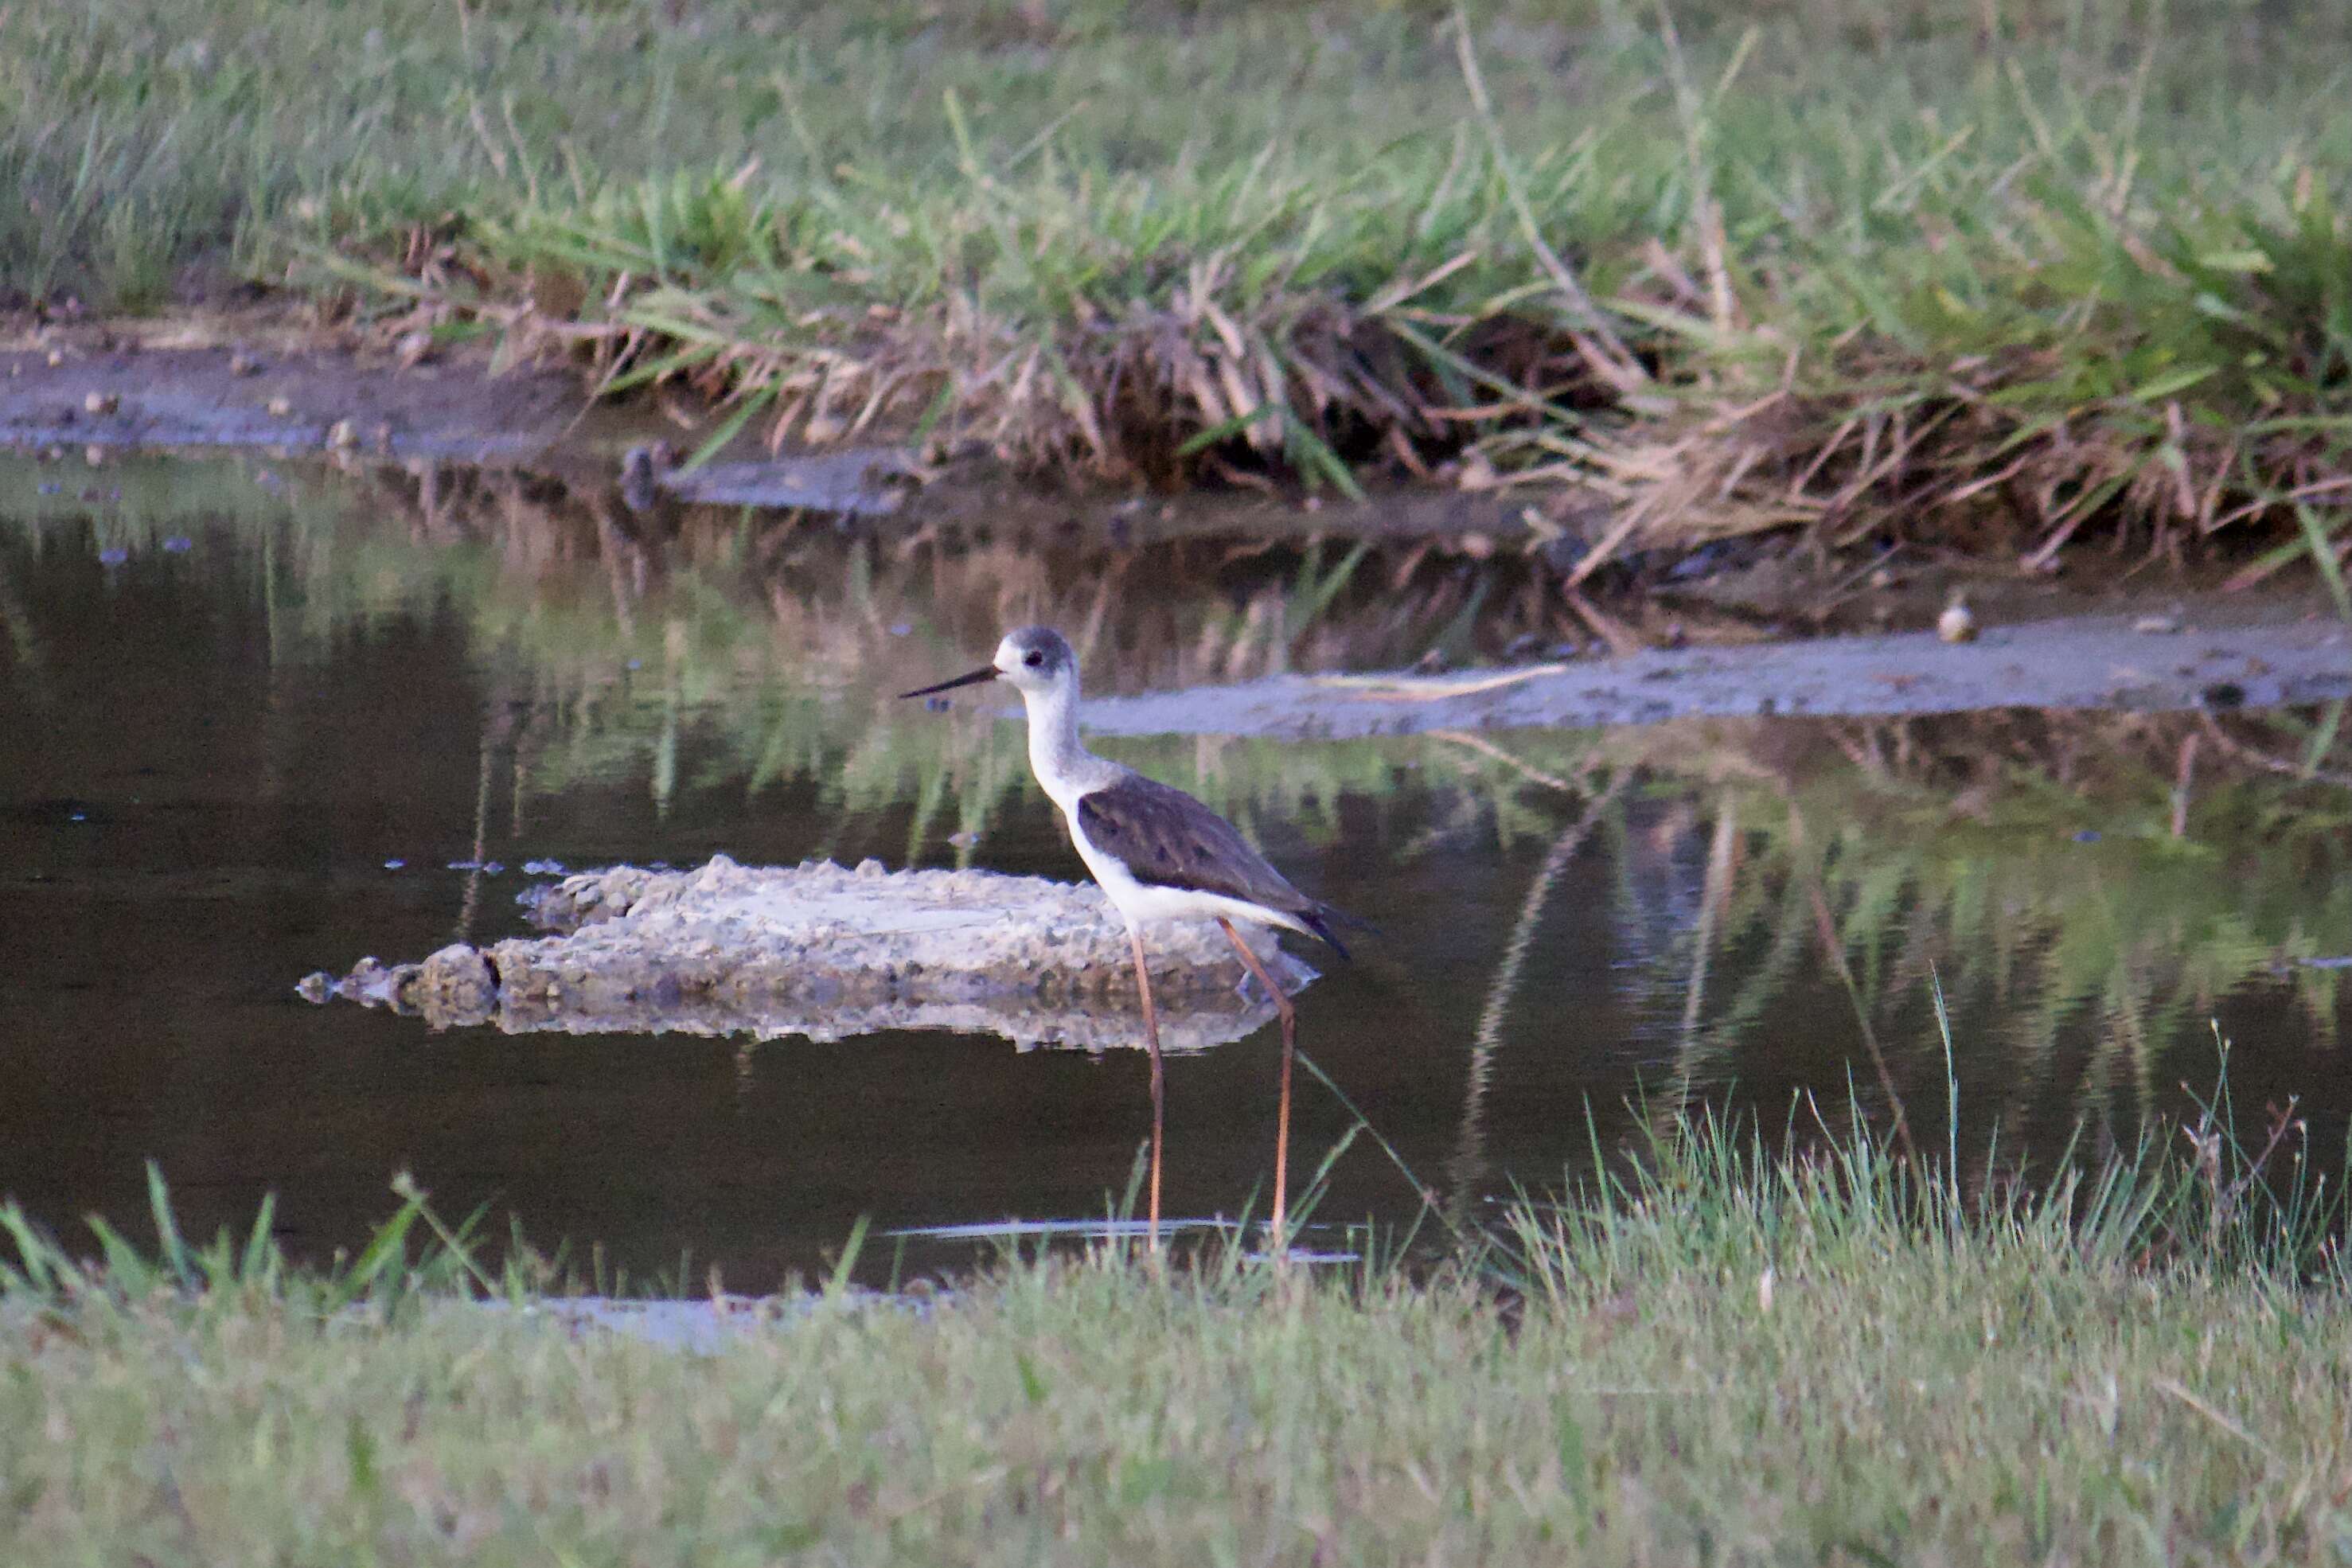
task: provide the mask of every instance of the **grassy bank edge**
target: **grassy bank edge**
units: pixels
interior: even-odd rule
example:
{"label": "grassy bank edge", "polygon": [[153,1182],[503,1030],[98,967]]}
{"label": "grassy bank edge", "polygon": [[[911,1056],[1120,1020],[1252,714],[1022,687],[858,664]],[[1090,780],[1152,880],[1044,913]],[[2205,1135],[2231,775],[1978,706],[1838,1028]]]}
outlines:
{"label": "grassy bank edge", "polygon": [[[292,271],[314,287],[354,286],[404,331],[490,331],[504,353],[583,355],[600,394],[677,380],[723,404],[730,414],[698,458],[743,430],[819,445],[865,434],[977,441],[1029,468],[1169,482],[1282,480],[1360,498],[1367,477],[1438,479],[1473,489],[1529,488],[1529,548],[1573,530],[1588,547],[1574,580],[1626,553],[1793,527],[1834,545],[1876,537],[2015,552],[2031,572],[2081,538],[2169,558],[2240,524],[2271,542],[2238,582],[2307,558],[2350,619],[2340,498],[2352,435],[2352,226],[2313,163],[2287,155],[2264,185],[2132,195],[2130,171],[2166,150],[2135,142],[2139,86],[2104,110],[2005,60],[1991,95],[2032,125],[2039,150],[2000,173],[1991,206],[1970,212],[1969,179],[1936,199],[1941,167],[1974,128],[1922,142],[1892,127],[1872,218],[1916,231],[1841,247],[1727,204],[1726,187],[1759,177],[1725,149],[1742,136],[1736,86],[1754,27],[1706,82],[1667,19],[1651,38],[1671,92],[1681,161],[1621,169],[1631,111],[1555,146],[1503,118],[1486,87],[1474,32],[1458,13],[1433,31],[1458,68],[1462,109],[1443,162],[1425,155],[1435,133],[1374,153],[1337,194],[1318,188],[1315,172],[1208,181],[1182,194],[1095,192],[1089,174],[986,146],[949,93],[961,190],[858,176],[830,191],[763,192],[749,170],[661,177],[581,200],[542,199],[460,223],[395,266],[318,248]],[[1653,192],[1641,216],[1597,195],[1612,178]],[[1810,219],[1833,230],[1862,220],[1834,208]],[[1375,189],[1388,216],[1348,203]]]}
{"label": "grassy bank edge", "polygon": [[[211,34],[199,8],[68,29],[19,16],[32,118],[0,150],[42,220],[0,237],[16,287],[47,300],[78,268],[133,295],[229,232],[241,272],[362,313],[392,341],[489,334],[504,354],[577,357],[604,391],[678,380],[726,403],[726,430],[822,444],[868,432],[987,444],[1041,469],[1358,489],[1373,476],[1429,474],[1468,487],[1528,487],[1531,546],[1572,531],[1591,546],[1579,574],[1626,552],[1795,526],[1833,544],[1874,536],[2018,555],[2036,568],[2092,538],[2160,560],[2221,533],[2259,541],[2248,577],[2308,558],[2352,615],[2342,571],[2352,243],[2327,149],[2342,137],[2335,79],[2290,72],[2267,119],[2231,99],[2238,32],[2210,10],[2090,0],[1903,22],[1830,2],[1746,26],[1735,9],[1601,6],[1586,26],[1500,6],[1472,26],[1430,8],[1206,10],[1182,28],[1032,7],[939,33],[926,16],[886,17],[878,41],[715,3],[676,27],[633,5],[491,8],[446,40],[445,17],[387,3],[367,45],[257,3]],[[262,26],[332,89],[297,111],[236,54]],[[1131,132],[1092,104],[1137,79],[1176,93],[1192,70],[1232,123],[1202,121],[1190,99],[1135,103]],[[2291,7],[2265,38],[2300,66],[2335,35]],[[595,127],[605,107],[671,126],[650,153]],[[173,163],[217,121],[237,176]],[[1394,129],[1362,112],[1359,89],[1398,98]],[[367,134],[296,119],[338,103]],[[608,79],[591,68],[625,45],[646,58]],[[1135,54],[1192,62],[1130,78]],[[439,125],[429,159],[403,139]],[[1265,64],[1296,59],[1293,91]]]}

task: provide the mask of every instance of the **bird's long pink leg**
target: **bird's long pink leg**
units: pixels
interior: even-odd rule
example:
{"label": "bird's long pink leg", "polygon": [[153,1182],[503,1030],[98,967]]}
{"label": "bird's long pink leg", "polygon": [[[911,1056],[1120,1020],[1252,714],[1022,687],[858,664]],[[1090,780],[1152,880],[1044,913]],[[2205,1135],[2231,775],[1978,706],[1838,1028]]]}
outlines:
{"label": "bird's long pink leg", "polygon": [[1273,979],[1229,921],[1219,917],[1220,925],[1246,966],[1270,994],[1280,1018],[1283,1046],[1278,1099],[1276,1162],[1271,1216],[1274,1247],[1277,1258],[1288,1256],[1286,1224],[1286,1175],[1292,1070],[1296,1039],[1296,1015],[1293,1004]]}
{"label": "bird's long pink leg", "polygon": [[1129,933],[1133,962],[1140,994],[1150,1058],[1152,1115],[1148,1208],[1149,1247],[1156,1254],[1160,1247],[1160,1236],[1164,1100],[1164,1078],[1160,1044],[1144,949],[1139,931],[1130,925]]}

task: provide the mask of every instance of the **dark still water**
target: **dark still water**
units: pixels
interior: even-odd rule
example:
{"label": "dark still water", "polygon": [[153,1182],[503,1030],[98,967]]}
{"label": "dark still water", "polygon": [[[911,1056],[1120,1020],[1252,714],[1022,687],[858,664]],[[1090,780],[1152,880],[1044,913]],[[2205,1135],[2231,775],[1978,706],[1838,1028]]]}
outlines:
{"label": "dark still water", "polygon": [[[1080,875],[1049,805],[1024,775],[1018,726],[889,702],[887,693],[970,668],[1005,625],[1050,618],[1081,641],[1095,688],[1114,690],[1492,650],[1529,611],[1508,578],[1340,552],[1255,553],[1216,538],[1119,548],[1084,533],[978,542],[710,513],[646,518],[541,479],[270,467],[241,459],[0,466],[0,1189],[71,1238],[92,1210],[143,1228],[144,1161],[160,1162],[189,1229],[243,1224],[274,1190],[285,1243],[305,1257],[352,1246],[396,1205],[386,1184],[411,1170],[443,1211],[603,1253],[639,1277],[717,1262],[730,1289],[764,1289],[820,1262],[865,1215],[882,1231],[1101,1215],[1148,1123],[1143,1054],[1016,1049],[1001,1038],[899,1032],[838,1041],[431,1032],[417,1019],[296,997],[304,973],[521,933],[526,863],[857,860]],[[1550,1189],[1667,1110],[1705,1101],[1783,1121],[1801,1093],[1941,1147],[1947,1092],[1930,976],[1952,1002],[1964,1148],[2053,1157],[2074,1131],[2126,1142],[2213,1084],[2219,1028],[2242,1110],[2299,1097],[2322,1162],[2339,1166],[2351,1098],[2340,1035],[2352,942],[2351,740],[2329,712],[2150,717],[2008,712],[1907,722],[1761,721],[1303,746],[1184,738],[1104,748],[1228,811],[1293,878],[1382,929],[1302,996],[1302,1043],[1442,1203],[1474,1216],[1518,1186]],[[1171,1063],[1168,1207],[1176,1215],[1236,1214],[1269,1175],[1277,1052],[1273,1031]],[[1384,1153],[1360,1138],[1339,1165],[1320,1220],[1409,1224],[1422,1201]],[[1294,1181],[1345,1132],[1352,1118],[1302,1078]]]}

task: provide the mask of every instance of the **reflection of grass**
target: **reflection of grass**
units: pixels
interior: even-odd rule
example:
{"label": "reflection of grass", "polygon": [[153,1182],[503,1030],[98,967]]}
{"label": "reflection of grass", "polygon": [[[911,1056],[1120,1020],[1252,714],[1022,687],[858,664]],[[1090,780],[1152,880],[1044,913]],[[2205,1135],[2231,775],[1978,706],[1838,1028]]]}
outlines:
{"label": "reflection of grass", "polygon": [[20,1502],[0,1514],[0,1552],[12,1561],[572,1561],[1331,1562],[1972,1561],[2284,1560],[2352,1531],[2338,1475],[2352,1394],[2341,1365],[2352,1294],[2306,1176],[2275,1201],[2235,1150],[2113,1165],[2042,1199],[1970,1191],[1843,1132],[1770,1150],[1704,1121],[1675,1126],[1637,1171],[1570,1206],[1517,1205],[1499,1246],[1418,1272],[1380,1262],[1286,1277],[1226,1248],[1162,1274],[1114,1253],[1006,1261],[914,1309],[857,1299],[841,1271],[773,1322],[724,1334],[708,1354],[655,1346],[529,1308],[546,1276],[525,1258],[491,1266],[415,1198],[352,1264],[316,1272],[289,1264],[263,1224],[208,1248],[182,1241],[158,1187],[158,1244],[141,1250],[110,1229],[89,1269],[6,1208],[16,1257],[0,1275],[0,1464]]}
{"label": "reflection of grass", "polygon": [[[1895,723],[1708,722],[1604,732],[1545,731],[1301,745],[1219,738],[1118,739],[1106,751],[1201,796],[1275,847],[1339,842],[1342,802],[1368,803],[1391,864],[1552,843],[1582,808],[1575,794],[1629,773],[1637,784],[1599,825],[1616,875],[1613,930],[1655,1016],[1684,1012],[1697,933],[1721,956],[1685,1051],[1737,1043],[1820,963],[1817,894],[1851,969],[1860,1018],[1886,1037],[1916,1039],[1932,964],[1970,1019],[2001,1018],[2028,1060],[2044,1060],[2095,1009],[2098,1049],[2126,1080],[2147,1078],[2149,1048],[2196,1032],[2211,1001],[2283,962],[2352,950],[2352,816],[2333,779],[2352,772],[2352,731],[2325,716],[1995,716]],[[173,532],[197,532],[268,596],[274,658],[324,658],[347,630],[413,615],[453,616],[515,718],[504,734],[526,795],[551,795],[614,778],[642,778],[664,804],[681,789],[740,791],[749,810],[770,790],[811,784],[839,833],[819,847],[836,856],[975,859],[942,842],[1039,809],[1017,725],[891,701],[889,693],[968,664],[981,627],[1017,614],[1087,626],[1093,585],[1057,585],[1034,552],[887,547],[816,533],[765,572],[744,567],[739,532],[696,519],[667,542],[599,531],[590,505],[446,484],[429,521],[406,489],[304,469],[285,501],[257,506],[241,464],[172,470],[122,465],[123,500],[100,519],[98,544],[146,555]],[[1117,599],[1100,624],[1095,670],[1101,685],[1224,679],[1290,662],[1380,665],[1417,649],[1422,631],[1381,595],[1334,594],[1302,641],[1267,640],[1223,584],[1143,567],[1156,592]],[[2293,978],[2320,1035],[2334,1034],[2338,976],[2305,968]],[[37,607],[0,605],[16,640],[37,647]],[[1710,847],[1726,812],[1739,830],[1722,855]],[[2192,735],[2190,789],[2177,800],[2181,757]]]}
{"label": "reflection of grass", "polygon": [[[750,797],[781,783],[820,782],[829,803],[852,815],[914,802],[918,835],[952,811],[961,828],[980,831],[1005,792],[1027,787],[1018,728],[893,703],[887,693],[933,671],[928,658],[970,658],[953,628],[995,626],[1009,614],[1084,627],[1096,608],[1094,583],[1055,581],[1024,547],[891,550],[822,533],[762,570],[746,566],[742,533],[697,514],[674,541],[647,542],[599,531],[593,506],[488,478],[446,481],[429,511],[404,482],[302,468],[281,500],[256,507],[247,465],[128,463],[118,468],[126,493],[104,510],[55,497],[57,518],[92,516],[98,546],[149,554],[171,534],[212,523],[253,546],[271,614],[275,658],[317,658],[342,630],[395,617],[455,613],[477,654],[522,705],[531,788],[547,794],[621,773],[671,780],[682,731],[694,731],[712,783],[739,780]],[[1325,567],[1311,557],[1297,581],[1276,575],[1250,591],[1241,609],[1216,581],[1169,584],[1161,569],[1137,567],[1157,588],[1109,628],[1095,651],[1103,683],[1140,671],[1168,683],[1238,679],[1298,665],[1394,662],[1421,649],[1428,623],[1384,595],[1341,595],[1361,552]],[[1343,790],[1386,791],[1395,763],[1381,749],[1147,742],[1117,749],[1247,814],[1252,802],[1302,814],[1313,826]]]}
{"label": "reflection of grass", "polygon": [[[2342,788],[2263,765],[2263,756],[2302,757],[2340,774],[2348,754],[2338,739],[2294,714],[2232,719],[2037,715],[2035,745],[2017,744],[2007,715],[1892,725],[1815,725],[1811,748],[1792,754],[1786,726],[1699,724],[1624,734],[1609,744],[1615,762],[1664,769],[1654,790],[1670,807],[1620,839],[1618,931],[1660,933],[1635,973],[1661,1015],[1684,998],[1687,974],[1717,954],[1737,954],[1728,990],[1679,1045],[1681,1082],[1738,1075],[1741,1042],[1766,1032],[1774,1007],[1826,961],[1851,995],[1861,1038],[1916,1043],[1934,1035],[1925,999],[1937,976],[1973,1030],[1974,1065],[1997,1062],[2009,1112],[2063,1129],[2074,1114],[2104,1121],[2114,1108],[2143,1112],[2168,1089],[2158,1055],[2202,1033],[2219,998],[2283,970],[2318,1040],[2336,1038],[2342,986],[2335,973],[2293,963],[2352,950],[2352,847]],[[1739,835],[1727,868],[1702,850],[1713,824],[1689,803],[1692,774],[1719,779],[1714,811],[1737,813]],[[2221,736],[2202,750],[2231,760],[2206,769],[2176,838],[2175,763],[2187,734]],[[1903,1093],[1941,1098],[1941,1061],[1906,1048],[1891,1068]],[[1719,904],[1712,925],[1695,920],[1700,865]],[[2069,1041],[2087,1045],[2087,1061],[2067,1068]],[[1911,752],[1906,766],[1885,765],[1899,739]]]}

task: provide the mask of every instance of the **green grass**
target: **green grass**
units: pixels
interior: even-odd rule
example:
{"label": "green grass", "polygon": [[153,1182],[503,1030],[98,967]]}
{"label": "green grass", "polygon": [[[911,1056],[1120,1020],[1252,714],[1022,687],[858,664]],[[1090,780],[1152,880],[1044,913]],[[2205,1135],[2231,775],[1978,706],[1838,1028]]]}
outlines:
{"label": "green grass", "polygon": [[498,5],[98,0],[86,7],[16,7],[0,25],[0,291],[136,310],[159,304],[196,264],[355,301],[387,329],[499,333],[510,352],[576,352],[606,385],[669,374],[731,396],[747,424],[792,439],[908,428],[986,441],[1036,465],[1160,475],[1271,467],[1319,485],[1425,468],[1475,446],[1467,471],[1569,479],[1613,501],[1625,544],[1673,542],[1794,522],[1842,540],[1872,530],[2039,552],[2094,534],[2158,551],[2255,519],[2278,562],[2306,553],[2339,585],[2352,238],[2342,212],[2352,138],[2339,8],[2126,0],[1987,0],[1886,6],[1858,0],[1478,7],[1466,40],[1423,5],[812,6],[613,0]]}
{"label": "green grass", "polygon": [[144,1252],[104,1231],[104,1260],[82,1266],[11,1207],[17,1261],[0,1279],[0,1555],[19,1565],[95,1562],[890,1563],[2336,1561],[2351,1542],[2352,1320],[2328,1192],[2296,1131],[2260,1157],[2215,1140],[2178,1157],[2166,1143],[2037,1196],[1919,1161],[1807,1118],[1780,1143],[1683,1121],[1610,1183],[1566,1205],[1523,1204],[1483,1247],[1428,1269],[1372,1262],[1291,1276],[1215,1248],[1161,1276],[1118,1252],[1009,1258],[917,1307],[823,1288],[788,1316],[702,1356],[462,1300],[488,1293],[528,1305],[530,1271],[482,1268],[412,1192],[378,1247],[324,1273],[287,1266],[266,1232],[191,1248],[156,1183],[157,1244]]}

